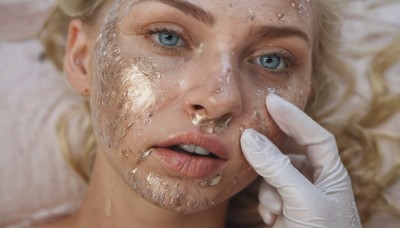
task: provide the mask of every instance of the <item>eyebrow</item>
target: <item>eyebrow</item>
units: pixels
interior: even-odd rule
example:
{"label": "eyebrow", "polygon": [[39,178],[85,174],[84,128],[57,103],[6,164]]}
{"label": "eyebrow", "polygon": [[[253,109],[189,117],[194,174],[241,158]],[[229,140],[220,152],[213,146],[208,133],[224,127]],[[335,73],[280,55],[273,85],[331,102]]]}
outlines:
{"label": "eyebrow", "polygon": [[[135,4],[143,2],[147,2],[152,1],[159,2],[163,3],[180,11],[211,27],[215,24],[215,19],[212,14],[197,6],[191,3],[184,0],[138,0]],[[250,32],[249,38],[255,35],[260,35],[264,38],[270,38],[275,39],[285,37],[291,37],[293,36],[302,38],[310,47],[310,38],[305,32],[300,29],[296,27],[288,26],[284,27],[272,26],[266,25],[256,29],[252,28]]]}
{"label": "eyebrow", "polygon": [[303,31],[300,29],[296,27],[288,26],[283,27],[266,25],[256,29],[252,28],[250,32],[249,37],[256,36],[254,35],[259,35],[264,38],[274,39],[286,37],[298,37],[302,39],[309,45],[310,45],[310,39],[308,35]]}
{"label": "eyebrow", "polygon": [[136,4],[141,2],[145,2],[152,1],[161,2],[182,12],[187,15],[188,15],[205,24],[211,27],[214,24],[215,20],[212,14],[197,6],[196,6],[189,2],[182,0],[139,0]]}

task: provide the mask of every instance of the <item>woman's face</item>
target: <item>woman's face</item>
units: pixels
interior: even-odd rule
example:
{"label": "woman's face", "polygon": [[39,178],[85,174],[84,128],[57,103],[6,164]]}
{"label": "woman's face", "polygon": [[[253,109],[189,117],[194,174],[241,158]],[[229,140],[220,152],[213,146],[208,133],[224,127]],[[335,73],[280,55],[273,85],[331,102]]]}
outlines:
{"label": "woman's face", "polygon": [[267,113],[265,106],[265,97],[273,91],[303,109],[310,91],[311,77],[311,60],[313,36],[311,1],[239,0],[145,0],[117,1],[112,4],[101,28],[93,58],[91,93],[91,106],[96,136],[99,146],[118,173],[133,190],[146,200],[163,208],[180,212],[191,213],[209,208],[227,200],[248,185],[256,178],[256,174],[244,158],[238,142],[244,128],[253,128],[263,133],[279,146],[284,136]]}

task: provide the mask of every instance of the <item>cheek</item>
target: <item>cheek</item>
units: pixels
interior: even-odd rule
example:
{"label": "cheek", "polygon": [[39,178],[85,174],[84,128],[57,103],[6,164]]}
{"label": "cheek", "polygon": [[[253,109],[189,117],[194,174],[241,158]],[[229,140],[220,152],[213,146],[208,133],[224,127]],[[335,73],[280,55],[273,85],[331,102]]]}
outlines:
{"label": "cheek", "polygon": [[[135,52],[128,56],[123,47],[123,43],[118,26],[114,23],[118,20],[118,15],[119,4],[114,4],[109,14],[97,40],[96,53],[93,59],[94,79],[91,87],[91,108],[95,133],[99,142],[114,150],[121,150],[121,144],[125,143],[127,135],[133,141],[140,136],[141,131],[151,117],[156,101],[156,92],[160,75],[159,64],[150,58],[144,57]],[[135,128],[135,135],[129,134]]]}
{"label": "cheek", "polygon": [[272,142],[277,146],[280,147],[282,143],[285,138],[285,135],[276,124],[273,120],[269,114],[265,105],[265,99],[267,95],[266,95],[261,98],[263,99],[258,99],[258,103],[249,108],[251,111],[242,116],[242,120],[238,120],[241,122],[240,129],[240,134],[246,129],[252,128],[257,131],[266,136]]}
{"label": "cheek", "polygon": [[[151,62],[141,60],[140,63],[135,60],[127,60],[107,65],[100,64],[96,72],[96,77],[92,87],[91,106],[95,129],[98,136],[108,148],[118,148],[124,141],[131,129],[136,129],[140,136],[140,130],[146,123],[146,119],[151,117],[152,109],[154,108],[156,97],[156,83],[157,73],[153,70]],[[112,61],[107,58],[99,62]]]}
{"label": "cheek", "polygon": [[249,167],[245,169],[249,171],[247,171],[243,172],[238,175],[235,176],[233,180],[230,180],[230,182],[223,186],[227,186],[229,187],[228,191],[230,192],[228,193],[224,193],[225,196],[226,194],[230,198],[239,193],[246,190],[256,179],[258,175],[253,169],[253,168],[249,166]]}
{"label": "cheek", "polygon": [[295,105],[301,109],[303,111],[307,103],[311,90],[311,73],[307,73],[306,76],[302,77],[301,80],[299,80],[295,79],[290,82],[289,86],[287,86],[286,90],[282,92],[281,96],[283,97],[291,103]]}
{"label": "cheek", "polygon": [[239,168],[240,166],[240,172],[236,175],[233,178],[233,179],[232,183],[239,186],[240,187],[239,190],[243,189],[243,186],[247,186],[252,182],[253,182],[258,175],[246,160],[244,157],[242,157],[238,166]]}
{"label": "cheek", "polygon": [[221,181],[217,186],[212,186],[204,188],[210,191],[217,191],[218,193],[214,198],[216,203],[222,202],[229,199],[240,192],[247,188],[258,176],[258,175],[245,159],[242,155],[239,159],[233,159],[235,160],[228,169],[224,170]]}
{"label": "cheek", "polygon": [[283,144],[287,137],[277,125],[269,114],[266,107],[265,100],[269,93],[275,93],[287,100],[301,109],[304,110],[309,96],[311,85],[309,76],[299,79],[295,78],[291,80],[269,87],[265,86],[261,89],[253,89],[247,91],[257,91],[248,96],[245,97],[246,103],[244,114],[238,122],[241,122],[240,129],[242,131],[248,128],[252,128],[268,137],[278,148],[282,148]]}

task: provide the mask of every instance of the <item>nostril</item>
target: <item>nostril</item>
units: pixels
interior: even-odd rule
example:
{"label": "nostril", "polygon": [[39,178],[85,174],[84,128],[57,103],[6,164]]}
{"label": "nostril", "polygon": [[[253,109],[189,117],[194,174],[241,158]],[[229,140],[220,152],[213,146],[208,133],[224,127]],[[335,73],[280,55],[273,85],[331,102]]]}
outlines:
{"label": "nostril", "polygon": [[193,109],[196,111],[203,109],[204,109],[203,106],[199,105],[193,105]]}

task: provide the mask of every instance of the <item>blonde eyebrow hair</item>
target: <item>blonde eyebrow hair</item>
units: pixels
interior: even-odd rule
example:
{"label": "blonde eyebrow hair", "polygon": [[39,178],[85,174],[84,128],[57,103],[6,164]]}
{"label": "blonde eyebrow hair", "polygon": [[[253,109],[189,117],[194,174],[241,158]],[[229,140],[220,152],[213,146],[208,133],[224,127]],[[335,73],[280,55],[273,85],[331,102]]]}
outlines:
{"label": "blonde eyebrow hair", "polygon": [[268,38],[275,39],[283,37],[298,37],[304,40],[309,46],[311,45],[310,41],[310,37],[303,31],[300,29],[296,27],[290,26],[286,26],[280,27],[282,26],[273,26],[265,25],[267,26],[262,26],[258,28],[254,29],[251,30],[249,36],[259,35],[263,37],[264,38]]}
{"label": "blonde eyebrow hair", "polygon": [[163,3],[184,13],[184,14],[188,15],[201,22],[211,27],[214,24],[215,20],[212,14],[201,8],[191,3],[184,0],[139,0],[132,5],[135,5],[139,3],[154,1]]}

